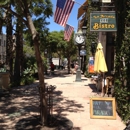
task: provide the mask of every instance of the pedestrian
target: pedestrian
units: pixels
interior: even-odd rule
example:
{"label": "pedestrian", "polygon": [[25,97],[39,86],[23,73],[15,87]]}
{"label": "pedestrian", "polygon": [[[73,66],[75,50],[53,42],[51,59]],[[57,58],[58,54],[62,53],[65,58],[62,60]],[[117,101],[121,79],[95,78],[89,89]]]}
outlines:
{"label": "pedestrian", "polygon": [[78,63],[76,62],[75,66],[75,70],[76,72],[79,67]]}
{"label": "pedestrian", "polygon": [[56,66],[52,63],[54,62],[51,62],[50,67],[51,67],[51,71],[54,71],[55,67]]}
{"label": "pedestrian", "polygon": [[65,62],[62,62],[62,68],[64,71],[65,67]]}
{"label": "pedestrian", "polygon": [[75,66],[74,68],[74,63],[72,61],[70,65],[71,74],[73,75],[74,74]]}

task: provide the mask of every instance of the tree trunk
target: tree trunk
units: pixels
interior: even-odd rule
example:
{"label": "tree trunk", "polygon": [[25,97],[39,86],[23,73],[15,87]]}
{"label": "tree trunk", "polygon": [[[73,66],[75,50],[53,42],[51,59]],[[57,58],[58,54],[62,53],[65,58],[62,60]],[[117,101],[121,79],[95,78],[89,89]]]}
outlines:
{"label": "tree trunk", "polygon": [[[7,38],[6,43],[6,65],[8,65],[10,69],[10,72],[11,82],[13,78],[13,58],[14,54],[13,45],[12,30],[12,14],[8,12],[7,11],[7,15],[5,20],[6,20],[7,27],[6,30],[7,35],[6,38],[7,36],[6,40]],[[11,8],[10,5],[9,8]]]}
{"label": "tree trunk", "polygon": [[39,84],[40,96],[40,107],[41,121],[42,125],[46,125],[47,123],[47,103],[45,94],[45,90],[44,77],[44,69],[41,56],[39,47],[40,43],[40,39],[37,30],[36,32],[36,28],[35,28],[32,20],[30,15],[28,14],[27,18],[28,24],[28,26],[32,35],[32,40],[34,44],[35,53],[36,61],[37,61],[38,73],[40,85]]}
{"label": "tree trunk", "polygon": [[15,59],[14,74],[14,81],[17,81],[15,85],[18,85],[16,86],[20,85],[20,76],[22,63],[23,53],[23,38],[22,34],[23,30],[22,26],[19,20],[17,18],[17,22],[16,31],[17,31],[15,37],[16,35],[16,55]]}

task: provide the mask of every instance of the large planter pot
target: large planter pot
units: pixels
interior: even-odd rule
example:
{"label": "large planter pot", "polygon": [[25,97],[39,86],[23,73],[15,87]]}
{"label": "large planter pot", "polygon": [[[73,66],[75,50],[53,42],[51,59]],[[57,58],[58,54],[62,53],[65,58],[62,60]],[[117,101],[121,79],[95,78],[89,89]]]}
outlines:
{"label": "large planter pot", "polygon": [[10,79],[10,74],[7,72],[0,72],[0,87],[4,89],[9,89]]}

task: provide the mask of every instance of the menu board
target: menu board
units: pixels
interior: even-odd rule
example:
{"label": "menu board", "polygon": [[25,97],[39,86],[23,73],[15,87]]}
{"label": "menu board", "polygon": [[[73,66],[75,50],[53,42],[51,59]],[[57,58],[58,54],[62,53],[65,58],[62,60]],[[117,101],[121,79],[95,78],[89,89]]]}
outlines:
{"label": "menu board", "polygon": [[90,101],[90,113],[91,113],[90,117],[93,118],[101,118],[112,119],[116,119],[116,115],[115,104],[115,98],[107,98],[103,97],[99,97],[97,98],[91,98]]}

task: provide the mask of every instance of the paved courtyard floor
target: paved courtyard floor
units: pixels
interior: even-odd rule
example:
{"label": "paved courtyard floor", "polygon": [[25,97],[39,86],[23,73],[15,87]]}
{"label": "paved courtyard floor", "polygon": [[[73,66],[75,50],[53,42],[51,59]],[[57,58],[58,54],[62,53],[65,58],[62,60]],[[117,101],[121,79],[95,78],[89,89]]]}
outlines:
{"label": "paved courtyard floor", "polygon": [[126,126],[125,125],[121,120],[117,113],[116,114],[116,119],[94,119],[90,118],[90,98],[95,97],[100,97],[96,90],[95,85],[90,79],[83,76],[81,77],[82,81],[83,82],[75,82],[76,77],[75,73],[74,75],[64,73],[64,71],[60,71],[60,73],[55,72],[55,74],[50,76],[49,75],[45,76],[45,83],[49,85],[54,85],[56,88],[53,93],[53,109],[51,112],[52,116],[50,120],[52,120],[53,124],[57,119],[59,122],[59,126],[57,126],[54,128],[41,127],[39,123],[39,98],[38,89],[37,87],[39,83],[38,81],[32,85],[20,86],[12,89],[11,92],[7,93],[0,97],[0,130],[124,130]]}

